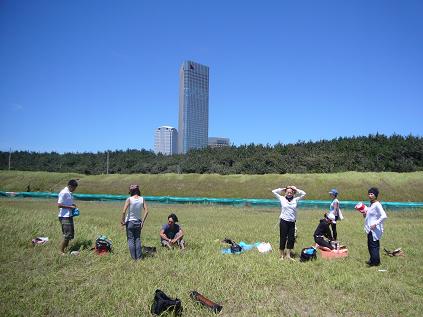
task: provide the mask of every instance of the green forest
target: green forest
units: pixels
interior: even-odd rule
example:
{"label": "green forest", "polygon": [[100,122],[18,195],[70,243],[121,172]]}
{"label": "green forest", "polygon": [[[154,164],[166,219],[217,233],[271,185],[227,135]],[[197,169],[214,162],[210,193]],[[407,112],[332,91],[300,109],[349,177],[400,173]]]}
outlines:
{"label": "green forest", "polygon": [[[60,172],[82,173],[88,175],[109,174],[128,174],[139,173],[146,174],[179,173],[187,174],[192,173],[204,174],[211,173],[224,175],[233,174],[262,174],[309,173],[330,173],[351,171],[368,172],[410,172],[423,170],[423,138],[411,135],[407,136],[394,135],[390,136],[378,134],[369,136],[353,137],[344,137],[331,140],[311,141],[299,141],[294,144],[284,144],[268,145],[254,144],[216,148],[208,148],[192,150],[186,154],[167,156],[143,149],[139,150],[131,149],[99,152],[95,153],[66,153],[62,154],[54,152],[44,153],[25,151],[0,152],[0,170],[8,170],[10,161],[10,170]],[[109,155],[109,162],[107,170],[107,155]]]}

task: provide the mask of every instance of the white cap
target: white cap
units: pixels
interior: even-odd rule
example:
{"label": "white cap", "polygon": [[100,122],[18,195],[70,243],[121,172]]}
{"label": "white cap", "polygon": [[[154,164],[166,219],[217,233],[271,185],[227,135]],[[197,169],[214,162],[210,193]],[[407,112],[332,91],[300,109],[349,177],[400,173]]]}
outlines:
{"label": "white cap", "polygon": [[334,214],[332,213],[328,213],[326,214],[326,218],[327,218],[333,222],[331,223],[336,223],[335,219],[336,219]]}

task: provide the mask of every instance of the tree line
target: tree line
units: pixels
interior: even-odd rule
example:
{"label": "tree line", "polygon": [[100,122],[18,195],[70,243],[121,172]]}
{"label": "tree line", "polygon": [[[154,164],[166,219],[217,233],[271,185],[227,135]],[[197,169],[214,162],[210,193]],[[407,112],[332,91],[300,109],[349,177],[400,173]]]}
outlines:
{"label": "tree line", "polygon": [[0,170],[9,170],[9,154],[10,156],[10,170],[61,172],[71,172],[87,174],[105,174],[107,170],[107,154],[109,154],[108,172],[112,174],[117,173],[122,174],[143,173],[148,174],[171,173],[195,173],[240,174],[329,173],[351,171],[370,172],[410,172],[423,170],[423,137],[375,134],[367,136],[353,137],[342,137],[332,140],[310,141],[306,142],[300,141],[294,144],[282,144],[270,145],[254,144],[216,148],[208,148],[192,150],[186,154],[167,156],[143,149],[139,150],[132,149],[90,153],[68,153],[60,154],[55,152],[43,153],[26,151],[0,152]]}

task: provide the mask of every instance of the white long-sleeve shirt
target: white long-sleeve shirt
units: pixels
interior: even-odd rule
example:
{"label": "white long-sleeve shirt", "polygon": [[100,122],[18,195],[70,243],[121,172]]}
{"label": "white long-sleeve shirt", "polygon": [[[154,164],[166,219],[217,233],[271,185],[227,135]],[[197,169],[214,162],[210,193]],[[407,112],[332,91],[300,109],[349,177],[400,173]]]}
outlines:
{"label": "white long-sleeve shirt", "polygon": [[303,198],[306,194],[305,192],[299,189],[297,189],[296,196],[290,201],[288,201],[285,197],[280,195],[282,193],[283,189],[282,188],[278,188],[271,191],[279,200],[281,205],[281,212],[279,218],[285,220],[285,221],[294,222],[296,221],[296,208],[299,200]]}
{"label": "white long-sleeve shirt", "polygon": [[[387,218],[387,215],[379,201],[375,201],[370,207],[368,207],[365,219],[364,225],[364,229],[366,233],[372,232],[373,240],[376,241],[381,239],[384,230],[383,225],[384,220]],[[375,224],[377,226],[373,229],[369,228],[373,225]]]}

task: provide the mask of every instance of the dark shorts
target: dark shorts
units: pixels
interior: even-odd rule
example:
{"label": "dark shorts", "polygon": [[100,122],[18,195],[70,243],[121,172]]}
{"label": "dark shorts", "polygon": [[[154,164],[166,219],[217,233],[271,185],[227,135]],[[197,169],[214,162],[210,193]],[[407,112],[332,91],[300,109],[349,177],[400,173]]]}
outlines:
{"label": "dark shorts", "polygon": [[60,220],[63,236],[64,240],[72,240],[74,237],[74,225],[73,218],[71,217],[59,217],[59,222]]}

